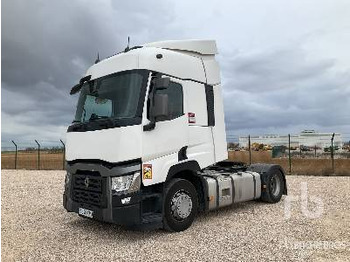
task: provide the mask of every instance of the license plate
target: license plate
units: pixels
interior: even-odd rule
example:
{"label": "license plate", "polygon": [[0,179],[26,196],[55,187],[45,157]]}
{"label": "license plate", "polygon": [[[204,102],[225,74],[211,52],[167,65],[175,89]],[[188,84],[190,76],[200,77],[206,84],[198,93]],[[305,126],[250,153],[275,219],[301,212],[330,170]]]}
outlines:
{"label": "license plate", "polygon": [[83,208],[79,208],[79,215],[85,216],[86,217],[93,218],[93,212],[94,211]]}

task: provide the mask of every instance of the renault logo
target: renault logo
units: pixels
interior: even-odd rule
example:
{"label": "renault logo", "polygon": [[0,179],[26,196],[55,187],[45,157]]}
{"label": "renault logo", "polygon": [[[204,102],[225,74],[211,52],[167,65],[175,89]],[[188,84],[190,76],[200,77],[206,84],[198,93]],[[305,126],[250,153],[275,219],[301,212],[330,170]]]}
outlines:
{"label": "renault logo", "polygon": [[89,186],[89,179],[87,176],[84,181],[85,187],[88,188]]}

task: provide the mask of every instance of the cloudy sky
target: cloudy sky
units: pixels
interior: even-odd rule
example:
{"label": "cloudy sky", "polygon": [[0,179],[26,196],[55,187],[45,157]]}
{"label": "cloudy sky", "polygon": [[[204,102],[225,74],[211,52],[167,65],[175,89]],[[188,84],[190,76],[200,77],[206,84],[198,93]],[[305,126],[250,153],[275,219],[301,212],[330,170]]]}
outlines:
{"label": "cloudy sky", "polygon": [[35,139],[50,141],[64,139],[66,127],[71,123],[74,114],[76,98],[69,96],[69,90],[84,74],[86,70],[95,60],[97,51],[103,58],[125,49],[127,36],[131,36],[131,44],[136,45],[160,40],[198,38],[216,40],[220,54],[218,58],[222,71],[227,129],[230,138],[237,135],[272,133],[297,133],[304,129],[315,129],[320,131],[350,133],[350,1],[345,0],[287,1],[274,0],[204,1],[169,1],[141,0],[135,1],[31,0],[3,0],[1,15],[1,43],[2,141],[16,140],[23,141]]}

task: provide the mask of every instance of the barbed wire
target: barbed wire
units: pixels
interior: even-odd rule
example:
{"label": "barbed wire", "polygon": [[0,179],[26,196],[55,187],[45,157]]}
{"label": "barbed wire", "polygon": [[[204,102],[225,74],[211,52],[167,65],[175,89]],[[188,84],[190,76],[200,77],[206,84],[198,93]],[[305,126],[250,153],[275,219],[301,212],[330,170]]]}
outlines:
{"label": "barbed wire", "polygon": [[[33,140],[2,140],[1,143],[1,151],[12,151],[16,149],[16,145],[18,150],[34,149],[38,149],[38,144]],[[60,140],[42,140],[38,139],[36,140],[40,145],[41,149],[46,149],[63,148],[64,146]]]}

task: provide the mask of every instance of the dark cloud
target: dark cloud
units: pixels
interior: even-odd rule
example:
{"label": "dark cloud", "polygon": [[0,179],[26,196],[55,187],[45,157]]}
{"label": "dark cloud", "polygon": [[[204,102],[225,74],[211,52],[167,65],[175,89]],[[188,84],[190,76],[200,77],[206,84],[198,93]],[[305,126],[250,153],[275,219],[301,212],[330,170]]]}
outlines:
{"label": "dark cloud", "polygon": [[[126,47],[127,36],[131,36],[131,44],[139,44],[158,35],[161,36],[165,31],[164,24],[170,23],[173,17],[171,9],[154,0],[148,1],[146,5],[141,1],[70,1],[66,0],[58,1],[42,1],[38,0],[28,1],[2,1],[2,87],[3,91],[2,102],[3,125],[2,134],[5,140],[26,132],[24,129],[19,133],[11,128],[13,121],[21,121],[21,125],[40,127],[40,131],[30,134],[26,137],[36,137],[42,135],[47,125],[67,126],[73,118],[75,108],[76,98],[68,95],[70,89],[81,77],[96,58],[98,51],[102,58],[115,54]],[[60,134],[55,132],[49,137],[59,138]]]}
{"label": "dark cloud", "polygon": [[250,54],[236,54],[233,58],[228,57],[223,60],[224,76],[226,80],[231,82],[236,88],[247,91],[262,92],[291,88],[309,86],[309,82],[319,76],[323,77],[324,72],[331,68],[335,63],[334,59],[313,61],[308,61],[305,53],[298,47],[294,47],[293,49],[271,50],[263,50],[259,52]]}
{"label": "dark cloud", "polygon": [[335,69],[336,61],[330,60],[308,59],[307,54],[296,46],[296,49],[286,49],[254,54],[237,54],[226,56],[223,65],[224,92],[226,115],[226,122],[228,130],[235,130],[236,134],[249,129],[254,133],[254,129],[261,130],[282,129],[287,130],[295,130],[294,126],[300,128],[318,127],[343,126],[343,130],[350,128],[350,117],[349,113],[350,107],[350,72],[340,73]]}
{"label": "dark cloud", "polygon": [[[214,9],[200,3],[200,7],[195,3],[159,1],[114,1],[60,0],[55,1],[33,0],[29,1],[13,0],[3,0],[2,5],[2,140],[43,138],[41,139],[61,139],[67,126],[71,121],[74,114],[76,98],[68,95],[70,89],[85,72],[95,59],[98,51],[102,58],[115,54],[125,48],[127,36],[131,36],[131,45],[138,45],[146,42],[170,39],[195,38],[216,38],[222,54],[218,57],[221,64],[226,116],[228,133],[238,134],[276,132],[297,132],[305,128],[340,131],[349,130],[350,92],[350,74],[347,66],[340,71],[338,57],[324,55],[310,56],[310,49],[305,50],[302,41],[306,41],[313,35],[321,37],[318,27],[302,30],[309,35],[296,41],[281,45],[277,44],[280,33],[287,38],[285,27],[263,25],[265,32],[258,32],[261,23],[251,16],[247,18],[242,10],[251,11],[251,7],[247,3],[244,7],[236,2],[230,7],[229,0],[221,5],[213,3]],[[296,39],[300,28],[293,23],[287,24],[291,34]],[[265,11],[255,6],[254,10],[265,17]],[[288,18],[274,18],[283,20],[286,26]],[[236,40],[243,44],[233,45]],[[231,11],[229,16],[224,7]],[[252,42],[258,43],[252,48]],[[237,10],[240,5],[243,9]]]}

